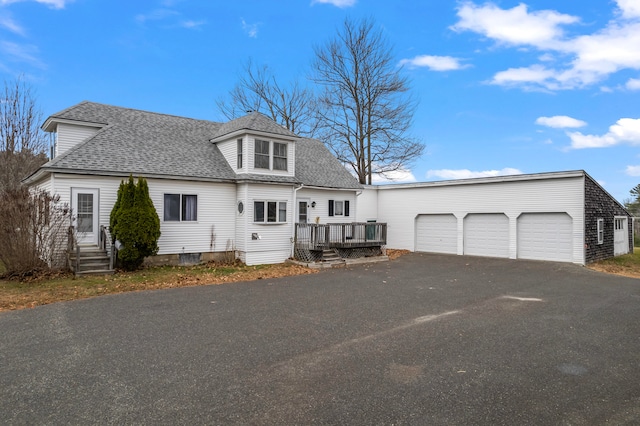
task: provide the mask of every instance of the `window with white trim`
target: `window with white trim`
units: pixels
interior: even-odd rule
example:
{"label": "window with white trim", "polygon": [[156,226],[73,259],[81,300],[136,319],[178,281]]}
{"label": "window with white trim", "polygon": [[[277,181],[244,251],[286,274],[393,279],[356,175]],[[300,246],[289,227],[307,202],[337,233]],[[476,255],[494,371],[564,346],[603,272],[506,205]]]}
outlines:
{"label": "window with white trim", "polygon": [[270,169],[270,143],[271,142],[257,139],[255,141],[255,149],[254,166],[255,168]]}
{"label": "window with white trim", "polygon": [[598,244],[603,244],[604,242],[604,219],[598,217],[597,222],[597,234]]}
{"label": "window with white trim", "polygon": [[286,171],[288,170],[288,144],[255,139],[254,156],[254,167],[262,169]]}
{"label": "window with white trim", "polygon": [[283,143],[279,143],[273,142],[273,169],[278,170],[287,171],[287,144]]}
{"label": "window with white trim", "polygon": [[287,219],[287,201],[254,201],[254,223],[286,223]]}
{"label": "window with white trim", "polygon": [[243,139],[239,138],[241,139],[237,139],[237,169],[242,169],[243,165]]}
{"label": "window with white trim", "polygon": [[347,217],[350,216],[350,200],[329,200],[328,212],[329,216],[343,216]]}
{"label": "window with white trim", "polygon": [[197,195],[189,194],[164,194],[164,221],[197,221]]}

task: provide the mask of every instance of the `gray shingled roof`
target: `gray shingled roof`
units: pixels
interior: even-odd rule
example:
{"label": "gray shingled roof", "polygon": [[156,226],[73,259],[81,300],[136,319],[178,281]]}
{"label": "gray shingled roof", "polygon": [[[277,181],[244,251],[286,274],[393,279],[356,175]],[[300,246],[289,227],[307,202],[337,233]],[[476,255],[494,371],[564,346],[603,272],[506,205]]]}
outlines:
{"label": "gray shingled roof", "polygon": [[248,115],[236,119],[221,125],[217,133],[214,137],[215,138],[221,137],[241,130],[250,130],[264,132],[276,135],[298,138],[296,134],[278,124],[273,120],[258,112],[253,112]]}
{"label": "gray shingled roof", "polygon": [[319,141],[307,139],[296,139],[296,177],[256,175],[236,175],[216,145],[209,141],[222,134],[221,129],[227,134],[242,129],[265,132],[287,136],[296,136],[262,114],[254,113],[225,124],[130,109],[84,101],[51,116],[50,119],[59,119],[106,124],[96,135],[42,166],[42,171],[62,171],[74,173],[117,175],[139,175],[202,180],[248,181],[282,183],[333,188],[361,188],[357,181]]}
{"label": "gray shingled roof", "polygon": [[336,188],[361,189],[362,187],[357,180],[339,161],[326,147],[323,143],[317,140],[303,138],[296,141],[296,175],[303,184],[308,186],[312,186]]}

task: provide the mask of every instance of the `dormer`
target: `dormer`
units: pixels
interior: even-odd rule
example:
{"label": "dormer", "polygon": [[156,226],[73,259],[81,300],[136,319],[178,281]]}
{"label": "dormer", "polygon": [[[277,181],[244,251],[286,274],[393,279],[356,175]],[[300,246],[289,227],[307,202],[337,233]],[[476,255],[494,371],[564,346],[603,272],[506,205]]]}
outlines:
{"label": "dormer", "polygon": [[262,114],[255,112],[222,125],[216,135],[211,142],[216,144],[229,164],[237,174],[254,174],[288,176],[294,177],[295,173],[295,141],[300,137]]}
{"label": "dormer", "polygon": [[55,133],[55,148],[53,154],[54,158],[65,153],[71,149],[95,135],[106,124],[100,123],[87,122],[58,118],[52,116],[48,118],[41,128],[45,131]]}

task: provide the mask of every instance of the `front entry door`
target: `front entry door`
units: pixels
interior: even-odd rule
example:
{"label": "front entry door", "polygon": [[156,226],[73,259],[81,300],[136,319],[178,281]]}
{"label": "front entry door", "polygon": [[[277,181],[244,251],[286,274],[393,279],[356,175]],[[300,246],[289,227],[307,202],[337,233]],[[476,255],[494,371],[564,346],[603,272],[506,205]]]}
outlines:
{"label": "front entry door", "polygon": [[99,218],[98,209],[99,193],[98,189],[94,189],[72,188],[72,212],[74,219],[74,226],[76,228],[78,244],[87,245],[97,245],[99,234]]}

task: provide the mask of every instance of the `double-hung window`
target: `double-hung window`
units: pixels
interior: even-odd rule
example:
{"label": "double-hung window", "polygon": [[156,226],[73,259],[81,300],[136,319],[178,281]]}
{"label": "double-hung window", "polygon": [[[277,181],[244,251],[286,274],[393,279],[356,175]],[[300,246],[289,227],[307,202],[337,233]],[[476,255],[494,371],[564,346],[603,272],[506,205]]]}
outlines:
{"label": "double-hung window", "polygon": [[254,168],[270,169],[270,143],[271,142],[257,139],[255,141],[255,149]]}
{"label": "double-hung window", "polygon": [[239,138],[241,139],[237,139],[237,169],[242,169],[243,165],[243,139]]}
{"label": "double-hung window", "polygon": [[598,217],[597,222],[597,235],[598,243],[599,245],[604,243],[604,219]]}
{"label": "double-hung window", "polygon": [[254,167],[261,169],[287,171],[288,167],[288,163],[287,159],[288,155],[288,144],[255,139],[254,158]]}
{"label": "double-hung window", "polygon": [[274,148],[273,153],[273,170],[280,170],[287,171],[287,144],[274,142],[273,145]]}
{"label": "double-hung window", "polygon": [[328,211],[329,216],[346,216],[346,217],[350,216],[350,203],[348,199],[343,201],[339,200],[329,200]]}
{"label": "double-hung window", "polygon": [[164,194],[164,221],[197,221],[197,195],[181,194]]}
{"label": "double-hung window", "polygon": [[287,201],[254,201],[254,222],[259,223],[285,223],[287,220]]}

